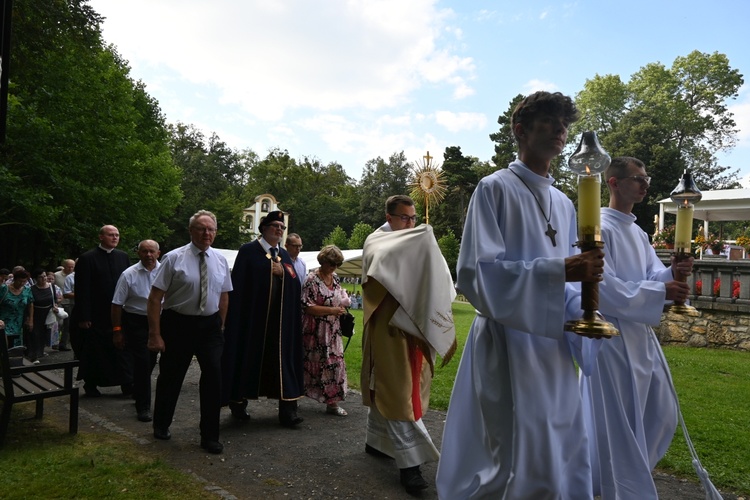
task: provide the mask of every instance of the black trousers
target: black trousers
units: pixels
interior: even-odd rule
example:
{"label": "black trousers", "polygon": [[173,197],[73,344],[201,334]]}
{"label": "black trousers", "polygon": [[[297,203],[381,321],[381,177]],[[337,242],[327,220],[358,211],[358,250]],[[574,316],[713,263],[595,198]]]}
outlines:
{"label": "black trousers", "polygon": [[199,385],[200,407],[200,429],[202,438],[210,440],[218,440],[221,404],[221,358],[224,340],[219,313],[209,316],[187,316],[165,309],[161,316],[161,335],[166,347],[159,360],[160,372],[157,380],[153,419],[154,428],[168,429],[172,421],[184,378],[194,354],[197,358],[201,371]]}
{"label": "black trousers", "polygon": [[137,412],[151,409],[151,375],[157,359],[157,353],[148,350],[147,346],[148,338],[148,322],[146,316],[130,313],[123,311],[122,316],[122,325],[126,351],[131,354],[133,373],[133,396]]}
{"label": "black trousers", "polygon": [[80,336],[80,350],[79,354],[80,364],[77,378],[85,380],[85,386],[90,388],[132,384],[133,379],[131,354],[127,351],[117,349],[113,343],[111,326],[104,328],[93,326],[88,329],[77,329]]}

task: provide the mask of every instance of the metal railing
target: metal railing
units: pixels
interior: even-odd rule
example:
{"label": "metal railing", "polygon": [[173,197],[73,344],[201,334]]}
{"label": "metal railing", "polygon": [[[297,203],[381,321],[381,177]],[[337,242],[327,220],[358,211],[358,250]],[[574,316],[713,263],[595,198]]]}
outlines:
{"label": "metal railing", "polygon": [[[691,289],[690,302],[697,308],[744,311],[742,312],[750,312],[750,259],[729,260],[724,256],[704,256],[700,259],[694,259],[694,273],[687,279]],[[669,266],[669,251],[658,251],[659,256],[665,264]]]}

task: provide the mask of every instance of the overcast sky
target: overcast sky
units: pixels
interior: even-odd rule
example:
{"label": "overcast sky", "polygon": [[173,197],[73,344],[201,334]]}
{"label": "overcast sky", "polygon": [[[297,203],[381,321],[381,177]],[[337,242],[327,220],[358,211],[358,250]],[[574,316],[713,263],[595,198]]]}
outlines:
{"label": "overcast sky", "polygon": [[738,145],[730,154],[720,154],[720,163],[741,169],[742,176],[750,175],[750,54],[748,38],[750,3],[743,0],[618,1],[584,0],[566,2],[450,0],[211,0],[91,0],[92,7],[104,17],[103,35],[130,64],[133,78],[143,80],[150,95],[157,99],[168,121],[192,124],[208,135],[214,132],[233,149],[250,148],[263,158],[271,148],[287,149],[294,158],[310,157],[341,164],[358,181],[366,160],[404,151],[410,161],[420,161],[427,150],[440,162],[446,146],[460,146],[464,154],[489,161],[494,149],[488,135],[498,130],[497,119],[516,95],[543,89],[574,95],[595,75],[618,74],[626,82],[637,69],[656,61],[670,67],[677,56],[686,56],[693,50],[724,53],[746,79],[738,99],[729,103],[740,130]]}

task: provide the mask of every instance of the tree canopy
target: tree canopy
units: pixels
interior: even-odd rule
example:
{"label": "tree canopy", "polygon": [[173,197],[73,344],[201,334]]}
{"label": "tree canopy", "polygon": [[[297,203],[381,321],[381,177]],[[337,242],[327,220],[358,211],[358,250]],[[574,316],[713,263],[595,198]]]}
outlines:
{"label": "tree canopy", "polygon": [[584,117],[571,128],[571,135],[590,129],[597,130],[602,144],[611,156],[634,156],[645,162],[649,173],[653,179],[647,200],[635,207],[634,212],[646,233],[653,233],[653,215],[659,210],[655,202],[667,196],[676,185],[682,172],[689,168],[701,189],[738,188],[737,171],[717,163],[716,153],[734,146],[736,139],[736,125],[727,103],[736,97],[744,79],[738,70],[731,68],[727,57],[719,53],[710,54],[694,51],[684,57],[677,57],[669,69],[661,63],[649,63],[634,74],[628,82],[624,82],[616,75],[597,75],[584,83],[584,89],[577,94],[576,103]]}
{"label": "tree canopy", "polygon": [[7,137],[0,151],[0,180],[4,193],[0,200],[0,211],[4,245],[0,246],[0,263],[55,264],[60,258],[74,256],[97,243],[97,231],[103,224],[113,224],[119,227],[126,249],[145,237],[158,239],[169,233],[165,221],[179,200],[179,172],[171,162],[165,120],[155,100],[146,93],[143,84],[130,79],[129,68],[113,47],[104,46],[100,30],[101,18],[82,0],[52,0],[43,2],[16,0],[14,4]]}

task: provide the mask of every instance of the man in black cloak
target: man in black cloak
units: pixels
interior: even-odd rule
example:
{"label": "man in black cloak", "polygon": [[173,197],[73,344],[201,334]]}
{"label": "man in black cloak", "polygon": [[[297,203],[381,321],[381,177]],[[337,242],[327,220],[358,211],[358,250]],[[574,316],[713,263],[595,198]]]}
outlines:
{"label": "man in black cloak", "polygon": [[240,247],[232,272],[233,290],[230,294],[225,334],[225,343],[222,360],[222,405],[228,404],[235,419],[248,420],[250,416],[246,409],[248,399],[257,399],[262,396],[279,400],[279,421],[284,427],[295,427],[304,420],[297,415],[297,402],[304,394],[303,371],[303,348],[301,330],[301,286],[289,254],[280,244],[286,228],[282,211],[272,211],[260,223],[261,238]]}
{"label": "man in black cloak", "polygon": [[102,395],[97,387],[120,385],[124,395],[132,393],[132,361],[129,353],[116,349],[114,344],[111,320],[111,304],[117,282],[122,272],[131,265],[127,253],[116,249],[120,238],[118,229],[111,225],[104,225],[99,232],[100,245],[80,256],[76,265],[75,288],[75,307],[73,311],[73,319],[78,326],[80,338],[80,352],[76,352],[81,362],[77,378],[84,380],[84,388],[86,396],[93,397]]}

